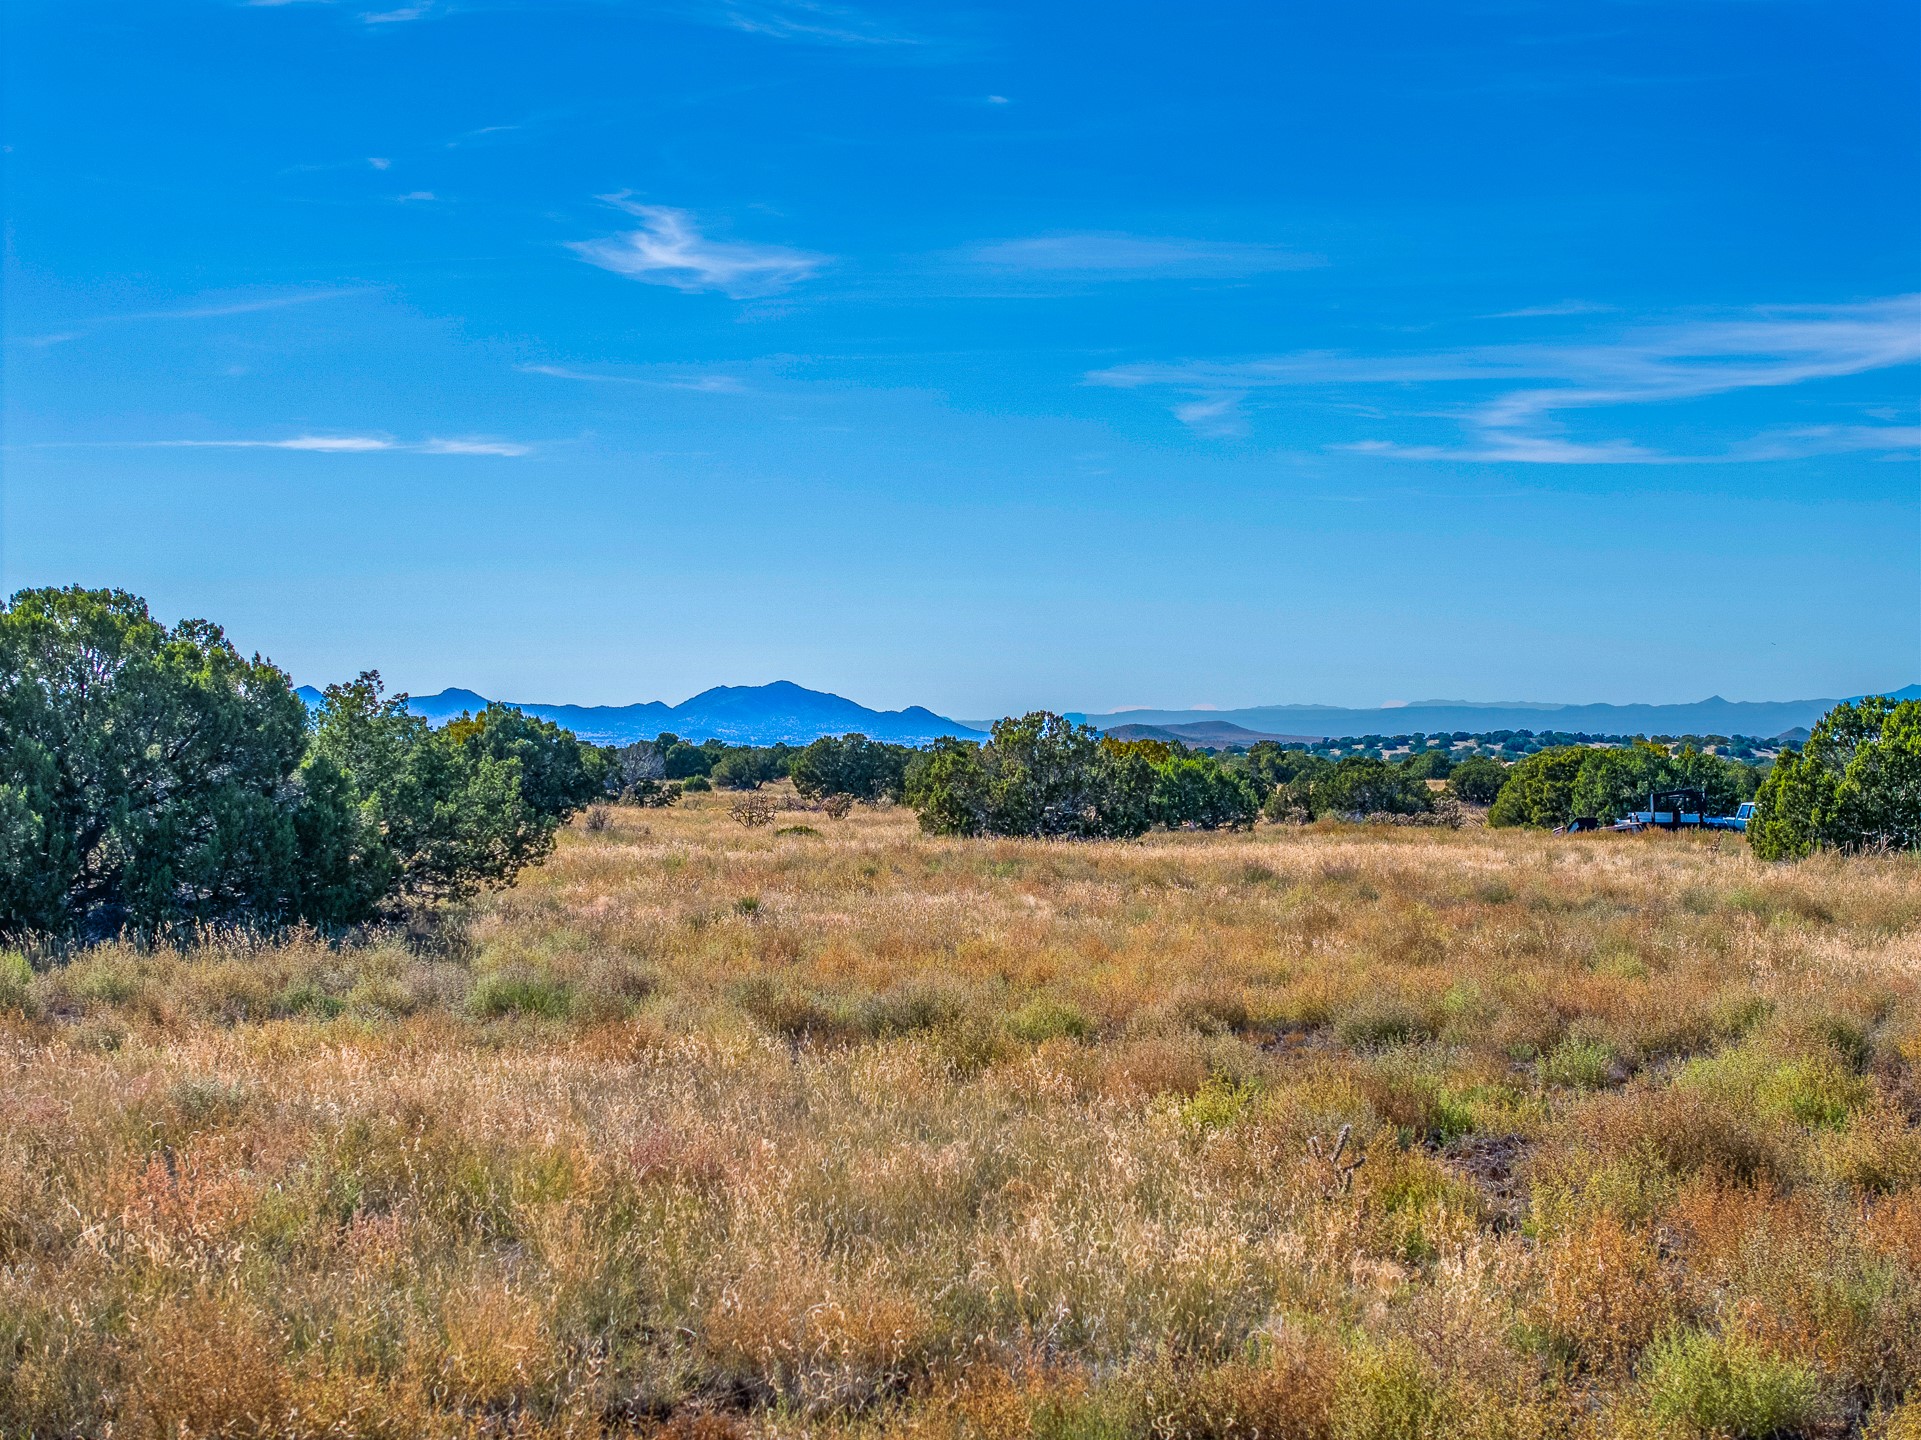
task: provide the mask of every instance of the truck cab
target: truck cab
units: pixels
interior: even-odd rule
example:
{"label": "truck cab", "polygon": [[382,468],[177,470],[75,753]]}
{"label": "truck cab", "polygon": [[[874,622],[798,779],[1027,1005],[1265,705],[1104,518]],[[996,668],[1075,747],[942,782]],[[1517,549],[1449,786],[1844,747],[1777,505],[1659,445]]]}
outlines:
{"label": "truck cab", "polygon": [[1739,804],[1733,816],[1709,818],[1705,823],[1708,828],[1724,829],[1745,832],[1755,809],[1755,802],[1747,801]]}

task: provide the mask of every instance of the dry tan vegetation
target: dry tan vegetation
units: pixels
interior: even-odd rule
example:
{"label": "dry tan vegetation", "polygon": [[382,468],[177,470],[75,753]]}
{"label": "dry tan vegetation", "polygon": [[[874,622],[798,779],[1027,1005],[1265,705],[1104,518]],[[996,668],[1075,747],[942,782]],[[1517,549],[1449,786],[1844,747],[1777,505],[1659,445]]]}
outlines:
{"label": "dry tan vegetation", "polygon": [[924,840],[898,810],[744,827],[719,797],[674,812],[616,810],[566,834],[554,860],[432,939],[102,948],[30,977],[0,967],[0,1432],[39,1435],[583,1435],[629,1430],[699,1440],[778,1432],[1057,1440],[1294,1437],[1918,1433],[1921,1389],[1921,866],[1896,858],[1759,866],[1738,840],[1322,828],[1078,845]]}

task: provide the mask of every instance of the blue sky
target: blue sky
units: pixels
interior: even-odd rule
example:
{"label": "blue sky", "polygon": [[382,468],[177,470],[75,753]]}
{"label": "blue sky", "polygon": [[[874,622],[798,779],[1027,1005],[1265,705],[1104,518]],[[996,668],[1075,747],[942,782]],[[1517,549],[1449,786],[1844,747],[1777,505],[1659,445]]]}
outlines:
{"label": "blue sky", "polygon": [[111,583],[145,593],[164,617],[207,615],[308,682],[378,666],[396,687],[587,703],[680,698],[709,685],[789,678],[885,707],[921,702],[948,713],[1456,697],[1606,701],[1835,696],[1921,678],[1921,11],[1907,0],[1417,3],[845,5],[793,0],[291,0],[280,4],[17,1],[7,6],[4,584]]}

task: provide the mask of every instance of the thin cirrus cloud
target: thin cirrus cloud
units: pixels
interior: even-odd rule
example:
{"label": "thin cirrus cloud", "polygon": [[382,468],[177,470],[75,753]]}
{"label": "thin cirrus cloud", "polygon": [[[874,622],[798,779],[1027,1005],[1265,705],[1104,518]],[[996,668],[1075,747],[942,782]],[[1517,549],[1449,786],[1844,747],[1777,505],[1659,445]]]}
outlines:
{"label": "thin cirrus cloud", "polygon": [[961,258],[973,265],[1004,274],[1101,279],[1227,279],[1324,266],[1325,258],[1270,244],[1131,235],[1112,231],[1040,235],[982,243],[962,252]]}
{"label": "thin cirrus cloud", "polygon": [[1397,356],[1304,352],[1244,362],[1121,366],[1089,374],[1088,383],[1125,389],[1172,390],[1175,414],[1199,433],[1222,437],[1246,433],[1254,397],[1276,391],[1365,387],[1480,386],[1495,394],[1448,412],[1465,433],[1454,445],[1410,445],[1367,437],[1334,448],[1407,459],[1609,464],[1759,460],[1848,451],[1894,453],[1916,447],[1917,427],[1903,424],[1804,427],[1736,438],[1714,454],[1670,454],[1628,438],[1577,441],[1563,433],[1568,412],[1684,402],[1749,390],[1780,388],[1921,362],[1921,296],[1911,294],[1849,305],[1765,307],[1718,319],[1691,319],[1656,325],[1591,342],[1486,346]]}
{"label": "thin cirrus cloud", "polygon": [[920,46],[924,41],[853,7],[810,0],[720,0],[716,3],[684,4],[678,12],[687,18],[777,40],[802,43],[860,47]]}
{"label": "thin cirrus cloud", "polygon": [[240,0],[243,8],[288,8],[297,4],[316,3],[346,10],[362,23],[370,25],[405,23],[445,13],[446,7],[430,0],[388,9],[367,9],[354,5],[340,5],[338,0]]}
{"label": "thin cirrus cloud", "polygon": [[80,338],[102,327],[141,322],[188,321],[229,318],[281,310],[366,293],[367,287],[333,287],[211,301],[169,309],[113,313],[95,316],[72,322],[77,328],[38,336],[24,337],[19,343],[38,346],[53,345]]}
{"label": "thin cirrus cloud", "polygon": [[[808,44],[867,48],[923,46],[926,41],[855,7],[828,3],[823,0],[683,0],[660,7],[678,18],[778,40]],[[381,9],[341,0],[238,0],[244,8],[282,8],[311,4],[332,7],[367,25],[397,24],[444,16],[459,8],[442,0],[428,0]],[[524,0],[524,9],[540,8],[534,0]],[[497,5],[513,0],[495,0]]]}
{"label": "thin cirrus cloud", "polygon": [[572,381],[600,384],[631,385],[714,394],[742,394],[746,387],[738,377],[723,373],[701,374],[641,375],[613,372],[583,370],[566,366],[540,363],[518,365],[520,372]]}
{"label": "thin cirrus cloud", "polygon": [[776,294],[815,276],[831,262],[830,257],[784,246],[713,240],[702,233],[690,211],[668,207],[637,204],[621,194],[600,198],[639,219],[642,226],[606,238],[568,243],[570,248],[590,264],[631,279],[690,292],[717,292],[739,300]]}
{"label": "thin cirrus cloud", "polygon": [[443,438],[435,437],[417,441],[400,441],[387,436],[307,434],[278,439],[177,439],[97,443],[114,448],[183,449],[259,449],[338,454],[399,453],[516,458],[533,454],[533,445],[484,437]]}

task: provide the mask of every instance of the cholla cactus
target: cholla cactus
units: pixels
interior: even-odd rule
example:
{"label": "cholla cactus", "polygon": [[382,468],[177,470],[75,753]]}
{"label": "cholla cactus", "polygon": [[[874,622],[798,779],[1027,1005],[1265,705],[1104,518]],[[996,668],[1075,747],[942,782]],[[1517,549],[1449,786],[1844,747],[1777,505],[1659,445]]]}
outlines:
{"label": "cholla cactus", "polygon": [[1347,1194],[1351,1190],[1355,1173],[1364,1163],[1366,1155],[1358,1150],[1351,1156],[1347,1154],[1352,1128],[1352,1124],[1342,1124],[1331,1149],[1324,1147],[1320,1136],[1310,1136],[1306,1145],[1307,1153],[1324,1171],[1321,1181],[1325,1193],[1330,1196]]}
{"label": "cholla cactus", "polygon": [[750,795],[737,802],[731,807],[730,814],[737,822],[749,828],[757,828],[769,824],[774,817],[775,807],[768,798],[758,795]]}

